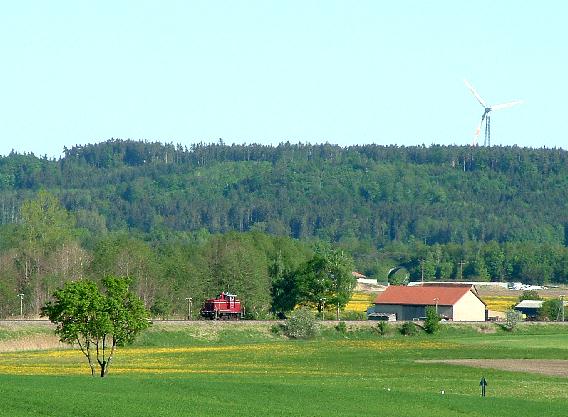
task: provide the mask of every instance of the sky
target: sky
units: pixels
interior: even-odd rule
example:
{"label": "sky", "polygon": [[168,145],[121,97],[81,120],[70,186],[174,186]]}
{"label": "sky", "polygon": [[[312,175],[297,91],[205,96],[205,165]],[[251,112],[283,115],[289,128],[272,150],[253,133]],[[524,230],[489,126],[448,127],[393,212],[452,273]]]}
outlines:
{"label": "sky", "polygon": [[568,24],[568,2],[554,1],[531,2],[482,0],[473,2],[441,1],[317,0],[233,0],[177,1],[73,0],[43,1],[19,0],[0,3],[0,156],[14,151],[59,158],[64,147],[104,141],[111,138],[155,141],[186,145],[202,142],[277,144],[286,141],[348,145],[373,143],[387,145],[470,145],[484,110],[463,83],[466,78],[490,105],[522,98],[523,104],[491,113],[491,141],[493,145],[566,148],[565,126],[568,90]]}

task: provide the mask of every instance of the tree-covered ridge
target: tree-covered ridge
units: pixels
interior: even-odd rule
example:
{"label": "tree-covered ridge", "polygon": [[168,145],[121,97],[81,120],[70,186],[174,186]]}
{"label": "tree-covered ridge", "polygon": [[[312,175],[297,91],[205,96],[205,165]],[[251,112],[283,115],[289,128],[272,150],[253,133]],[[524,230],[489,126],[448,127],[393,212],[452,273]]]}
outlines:
{"label": "tree-covered ridge", "polygon": [[[567,218],[568,176],[568,153],[560,149],[529,149],[514,147],[460,147],[456,146],[406,147],[370,145],[347,147],[283,143],[277,146],[254,145],[196,144],[188,149],[178,145],[133,141],[111,140],[99,144],[71,147],[59,161],[13,153],[0,159],[0,222],[3,226],[0,250],[7,260],[16,249],[20,254],[41,253],[30,243],[25,246],[11,230],[25,224],[24,202],[35,198],[40,190],[48,190],[65,208],[77,239],[64,250],[82,252],[88,258],[97,256],[99,239],[130,235],[128,245],[139,249],[147,259],[157,259],[162,266],[164,245],[176,253],[206,250],[207,244],[187,250],[187,242],[232,239],[239,240],[237,254],[252,253],[265,260],[257,271],[246,274],[265,277],[255,284],[262,290],[258,308],[266,309],[272,284],[265,270],[274,260],[275,250],[252,250],[260,236],[278,236],[310,242],[327,240],[355,257],[355,269],[384,281],[393,266],[403,266],[412,279],[478,279],[535,282],[568,282]],[[241,265],[235,259],[232,267],[197,267],[199,257],[183,263],[202,281],[213,274],[223,281],[232,268]],[[147,281],[160,288],[179,272],[172,265],[166,274],[161,266],[147,274],[167,281]],[[100,266],[121,250],[111,245],[95,264]],[[108,268],[98,274],[121,274],[122,269]],[[149,287],[147,307],[155,300]],[[216,286],[197,289],[203,295]],[[238,238],[232,232],[247,232]],[[404,272],[392,279],[404,279]]]}
{"label": "tree-covered ridge", "polygon": [[462,243],[469,241],[533,241],[563,244],[568,216],[564,208],[568,192],[568,153],[559,149],[531,149],[512,147],[459,147],[455,146],[405,147],[369,145],[343,148],[335,145],[309,145],[285,143],[275,147],[260,145],[197,144],[188,149],[178,145],[115,140],[98,144],[74,147],[65,150],[65,157],[57,160],[14,154],[0,158],[0,220],[4,223],[16,221],[14,214],[22,201],[40,189],[53,190],[68,210],[79,214],[88,228],[131,229],[148,232],[157,228],[192,231],[205,228],[211,232],[262,230],[275,234],[302,238],[313,237],[334,241],[357,239],[383,245],[393,241],[421,240],[429,244]]}

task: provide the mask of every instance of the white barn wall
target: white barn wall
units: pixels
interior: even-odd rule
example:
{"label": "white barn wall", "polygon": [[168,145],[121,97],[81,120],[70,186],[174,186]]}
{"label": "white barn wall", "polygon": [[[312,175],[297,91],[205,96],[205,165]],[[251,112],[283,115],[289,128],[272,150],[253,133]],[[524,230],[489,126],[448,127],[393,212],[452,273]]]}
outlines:
{"label": "white barn wall", "polygon": [[485,306],[481,300],[470,291],[469,291],[461,298],[460,298],[453,308],[453,321],[485,321]]}

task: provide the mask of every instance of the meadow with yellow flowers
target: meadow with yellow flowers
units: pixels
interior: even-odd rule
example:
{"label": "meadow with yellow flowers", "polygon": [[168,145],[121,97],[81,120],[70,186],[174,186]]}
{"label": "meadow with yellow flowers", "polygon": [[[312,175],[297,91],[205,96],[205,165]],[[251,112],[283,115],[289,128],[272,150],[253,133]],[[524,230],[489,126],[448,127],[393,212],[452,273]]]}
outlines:
{"label": "meadow with yellow flowers", "polygon": [[[232,416],[363,416],[372,415],[395,416],[508,416],[516,414],[527,416],[565,416],[568,408],[568,378],[443,364],[431,360],[470,358],[513,358],[568,359],[568,329],[561,326],[521,326],[514,332],[507,332],[492,324],[474,327],[444,325],[438,335],[402,336],[392,324],[385,335],[380,334],[372,322],[362,326],[348,325],[346,331],[337,331],[332,324],[327,326],[313,340],[290,340],[271,330],[272,324],[254,325],[198,323],[177,326],[157,324],[145,332],[136,345],[118,350],[108,378],[92,378],[82,354],[76,349],[58,347],[53,349],[8,351],[0,352],[0,416],[209,416],[212,412]],[[481,399],[479,384],[482,375],[488,380],[488,397]],[[0,333],[5,340],[10,332]]]}

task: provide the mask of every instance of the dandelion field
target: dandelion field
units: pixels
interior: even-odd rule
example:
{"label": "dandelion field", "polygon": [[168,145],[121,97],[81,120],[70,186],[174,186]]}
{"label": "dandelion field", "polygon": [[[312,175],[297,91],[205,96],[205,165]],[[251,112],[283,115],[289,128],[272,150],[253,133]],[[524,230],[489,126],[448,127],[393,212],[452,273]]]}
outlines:
{"label": "dandelion field", "polygon": [[496,296],[486,296],[482,297],[483,301],[485,302],[488,309],[492,311],[505,312],[510,309],[518,303],[518,296],[505,296],[500,295]]}
{"label": "dandelion field", "polygon": [[[212,412],[235,416],[453,416],[457,415],[474,416],[565,416],[568,408],[568,378],[432,363],[427,360],[473,358],[531,358],[568,359],[568,327],[537,326],[522,328],[516,333],[501,332],[483,333],[463,327],[444,326],[441,334],[430,336],[402,337],[392,329],[390,334],[381,337],[369,326],[340,333],[330,326],[317,339],[309,341],[288,340],[270,333],[270,326],[213,326],[209,331],[206,325],[165,326],[157,324],[143,335],[137,345],[119,350],[107,378],[90,378],[87,363],[78,350],[60,349],[0,353],[0,416],[209,416]],[[483,374],[488,381],[488,397],[480,398],[479,380]]]}
{"label": "dandelion field", "polygon": [[345,311],[362,312],[366,312],[368,308],[372,305],[373,301],[376,297],[376,294],[371,293],[355,292],[352,296],[350,300],[345,307]]}

